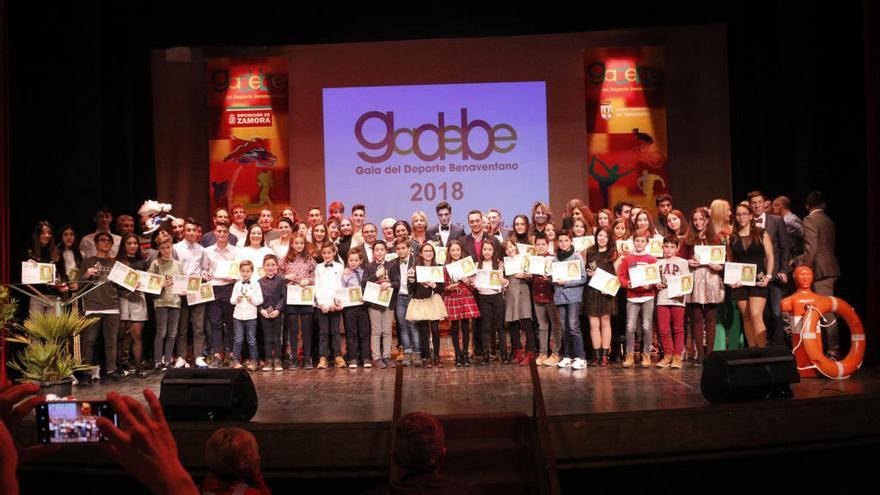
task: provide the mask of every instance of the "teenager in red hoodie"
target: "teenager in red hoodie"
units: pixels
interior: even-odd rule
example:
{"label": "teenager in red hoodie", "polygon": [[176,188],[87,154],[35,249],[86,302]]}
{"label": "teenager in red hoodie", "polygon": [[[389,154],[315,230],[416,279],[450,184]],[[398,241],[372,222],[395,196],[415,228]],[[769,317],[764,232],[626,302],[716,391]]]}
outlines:
{"label": "teenager in red hoodie", "polygon": [[646,368],[652,366],[650,354],[647,349],[651,344],[653,336],[652,331],[652,319],[654,307],[655,289],[654,285],[648,285],[633,287],[630,277],[630,269],[640,265],[648,265],[656,263],[656,259],[645,251],[651,233],[646,230],[642,230],[635,233],[633,237],[633,252],[625,256],[618,268],[617,273],[622,287],[627,288],[626,323],[626,355],[622,366],[628,368],[634,366],[634,347],[635,333],[640,320],[642,329],[642,367]]}

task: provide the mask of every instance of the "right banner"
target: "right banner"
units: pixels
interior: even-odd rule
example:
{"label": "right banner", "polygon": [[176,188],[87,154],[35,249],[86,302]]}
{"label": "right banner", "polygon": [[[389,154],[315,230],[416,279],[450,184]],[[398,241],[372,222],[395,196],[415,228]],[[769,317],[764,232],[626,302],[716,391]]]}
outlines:
{"label": "right banner", "polygon": [[667,166],[667,145],[664,62],[665,52],[664,47],[637,47],[633,48],[587,48],[584,54],[585,68],[589,187],[589,205],[594,212],[602,208],[612,208],[617,201],[626,201],[643,206],[656,214],[654,197],[669,190]]}

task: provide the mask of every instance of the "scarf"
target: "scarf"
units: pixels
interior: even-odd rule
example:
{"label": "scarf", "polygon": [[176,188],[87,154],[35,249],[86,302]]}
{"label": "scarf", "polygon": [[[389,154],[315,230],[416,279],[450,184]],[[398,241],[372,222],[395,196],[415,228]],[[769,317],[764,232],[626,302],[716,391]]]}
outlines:
{"label": "scarf", "polygon": [[574,254],[574,246],[572,245],[569,250],[565,251],[563,251],[557,247],[556,254],[557,258],[561,261],[566,259],[570,257]]}

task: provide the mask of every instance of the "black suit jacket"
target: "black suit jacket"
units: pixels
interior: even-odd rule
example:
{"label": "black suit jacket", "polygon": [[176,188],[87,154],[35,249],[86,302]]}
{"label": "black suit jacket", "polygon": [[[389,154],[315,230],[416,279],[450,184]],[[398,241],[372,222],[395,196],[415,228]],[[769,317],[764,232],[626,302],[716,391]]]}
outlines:
{"label": "black suit jacket", "polygon": [[[443,243],[439,233],[439,223],[428,228],[426,232],[426,240],[435,241],[439,245],[446,248],[446,243]],[[459,239],[465,235],[463,228],[452,223],[450,226],[450,234],[447,241],[457,239]]]}
{"label": "black suit jacket", "polygon": [[[463,244],[465,255],[470,257],[477,263],[480,259],[480,253],[476,251],[475,243],[475,239],[472,234],[468,234],[459,239]],[[494,246],[497,257],[503,258],[504,254],[501,250],[501,243],[494,237],[483,233],[483,242],[491,242]]]}
{"label": "black suit jacket", "polygon": [[789,274],[790,246],[791,242],[782,218],[768,213],[765,217],[764,228],[770,237],[773,244],[774,260],[774,273],[784,273]]}
{"label": "black suit jacket", "polygon": [[[389,262],[390,266],[386,267],[391,285],[394,290],[389,308],[396,308],[397,304],[397,298],[401,287],[401,283],[406,284],[408,283],[408,277],[406,273],[401,274],[399,260],[396,259]],[[415,257],[410,253],[408,264],[409,269],[415,267]]]}
{"label": "black suit jacket", "polygon": [[[364,267],[364,273],[361,282],[362,290],[365,290],[367,282],[379,283],[378,278],[376,274],[379,264],[375,262],[369,262]],[[390,278],[392,263],[396,263],[396,260],[392,261],[388,261],[382,262],[386,272]],[[392,295],[388,308],[393,310],[396,306],[397,290],[395,290]],[[399,266],[398,271],[399,273]]]}

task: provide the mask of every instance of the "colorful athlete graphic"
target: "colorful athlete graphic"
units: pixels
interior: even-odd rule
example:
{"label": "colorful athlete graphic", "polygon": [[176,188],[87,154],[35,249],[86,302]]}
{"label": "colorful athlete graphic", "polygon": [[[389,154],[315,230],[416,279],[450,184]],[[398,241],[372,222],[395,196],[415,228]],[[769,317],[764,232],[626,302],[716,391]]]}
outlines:
{"label": "colorful athlete graphic", "polygon": [[256,137],[249,139],[240,139],[233,135],[231,138],[232,144],[236,148],[222,160],[226,163],[232,161],[243,164],[252,164],[263,167],[273,167],[278,158],[266,149],[267,144],[266,140],[261,137]]}

